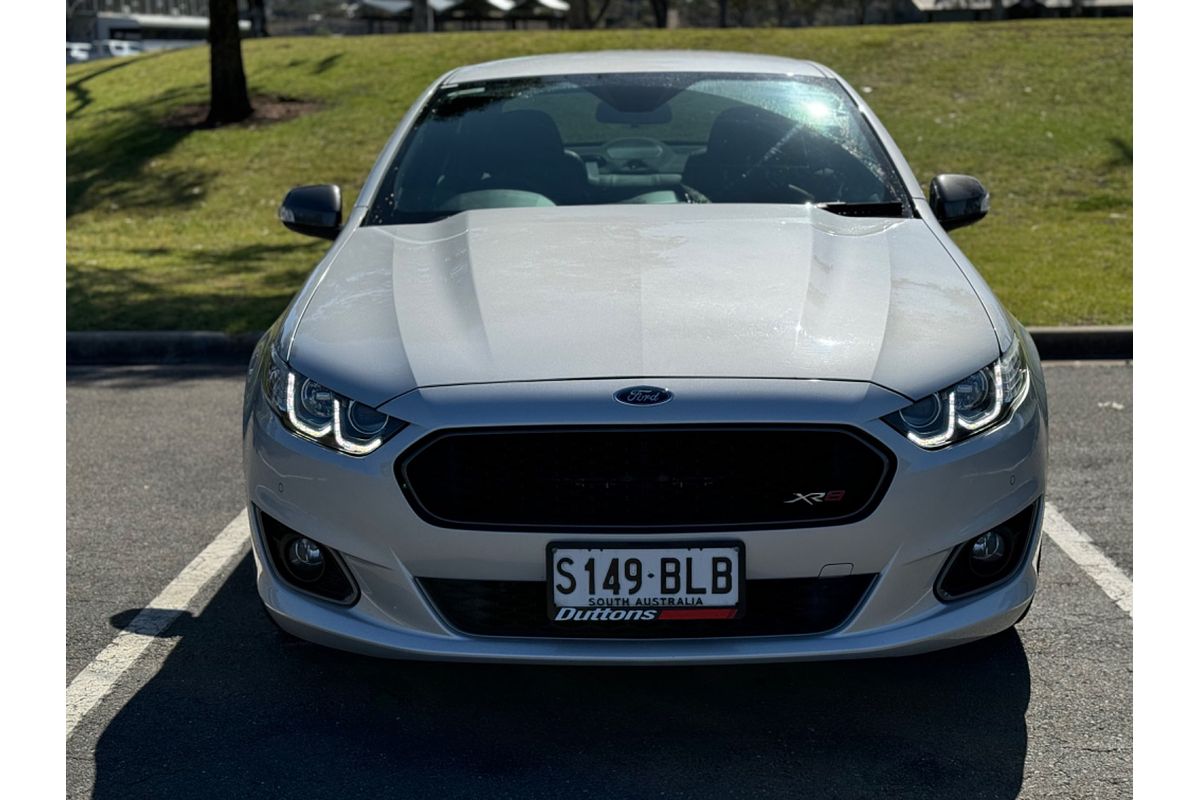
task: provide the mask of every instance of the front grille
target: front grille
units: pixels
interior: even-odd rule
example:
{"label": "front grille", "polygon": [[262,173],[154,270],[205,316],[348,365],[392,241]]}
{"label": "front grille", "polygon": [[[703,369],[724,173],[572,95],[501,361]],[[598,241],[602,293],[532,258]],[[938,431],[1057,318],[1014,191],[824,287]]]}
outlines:
{"label": "front grille", "polygon": [[625,428],[601,427],[470,429],[441,431],[416,443],[396,463],[396,476],[414,509],[427,521],[443,527],[507,530],[668,531],[762,529],[844,524],[866,517],[878,503],[894,473],[894,456],[858,430],[828,426],[674,426]]}
{"label": "front grille", "polygon": [[843,624],[863,600],[876,575],[855,575],[827,578],[763,579],[745,582],[745,613],[740,619],[621,622],[556,622],[549,618],[546,583],[539,581],[482,581],[422,578],[418,582],[446,623],[465,634],[485,636],[576,638],[688,638],[818,634],[832,630]]}

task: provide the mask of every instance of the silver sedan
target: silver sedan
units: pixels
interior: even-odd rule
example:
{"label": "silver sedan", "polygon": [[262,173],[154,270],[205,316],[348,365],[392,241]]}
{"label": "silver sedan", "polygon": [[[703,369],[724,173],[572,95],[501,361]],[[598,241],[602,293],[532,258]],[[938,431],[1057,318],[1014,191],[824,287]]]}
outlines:
{"label": "silver sedan", "polygon": [[884,127],[847,82],[820,64],[765,56],[690,52],[605,52],[514,59],[458,68],[436,80],[400,122],[346,216],[337,186],[304,186],[287,193],[279,216],[294,231],[334,240],[331,248],[254,352],[245,394],[244,463],[261,599],[276,622],[294,635],[343,649],[390,657],[584,663],[718,663],[914,654],[1007,630],[1030,608],[1037,582],[1047,437],[1046,390],[1033,343],[946,233],[987,215],[988,193],[974,177],[940,174],[927,197]]}

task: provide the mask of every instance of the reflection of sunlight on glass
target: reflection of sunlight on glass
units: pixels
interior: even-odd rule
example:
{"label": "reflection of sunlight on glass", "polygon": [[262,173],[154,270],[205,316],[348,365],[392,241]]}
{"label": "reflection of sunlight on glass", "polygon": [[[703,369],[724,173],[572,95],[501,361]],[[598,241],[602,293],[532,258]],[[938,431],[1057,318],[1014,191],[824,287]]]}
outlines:
{"label": "reflection of sunlight on glass", "polygon": [[807,101],[804,105],[808,118],[819,121],[828,118],[832,113],[832,109],[825,103],[818,101]]}

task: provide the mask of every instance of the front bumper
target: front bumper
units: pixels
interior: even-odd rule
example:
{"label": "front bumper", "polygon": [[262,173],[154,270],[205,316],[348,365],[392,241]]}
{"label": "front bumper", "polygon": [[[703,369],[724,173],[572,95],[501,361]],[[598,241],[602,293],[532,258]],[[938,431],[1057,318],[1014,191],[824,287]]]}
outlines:
{"label": "front bumper", "polygon": [[[266,557],[260,518],[251,514],[260,597],[283,629],[321,644],[372,655],[407,658],[587,663],[732,663],[910,654],[955,645],[997,633],[1012,625],[1031,602],[1036,586],[1046,455],[1046,410],[1035,386],[1005,424],[957,445],[933,453],[920,450],[878,419],[908,401],[873,385],[842,382],[754,380],[673,380],[676,399],[660,407],[634,408],[612,403],[611,393],[630,382],[600,380],[419,389],[391,402],[384,410],[413,424],[370,456],[356,459],[333,453],[286,431],[261,401],[251,397],[243,452],[251,507],[340,552],[362,594],[352,607],[339,606],[300,592],[281,580]],[[420,589],[417,578],[517,581],[545,581],[547,542],[594,539],[590,534],[449,529],[431,525],[415,513],[395,480],[394,462],[409,445],[436,429],[474,426],[739,423],[797,422],[852,425],[868,433],[896,454],[896,474],[878,507],[868,517],[852,524],[802,529],[606,535],[616,541],[742,540],[746,550],[746,579],[817,577],[826,565],[850,565],[851,573],[879,575],[860,605],[838,629],[814,635],[663,639],[522,638],[466,635],[448,626]],[[948,604],[937,600],[932,585],[956,545],[1035,505],[1034,532],[1021,564],[1010,578],[978,595]]]}

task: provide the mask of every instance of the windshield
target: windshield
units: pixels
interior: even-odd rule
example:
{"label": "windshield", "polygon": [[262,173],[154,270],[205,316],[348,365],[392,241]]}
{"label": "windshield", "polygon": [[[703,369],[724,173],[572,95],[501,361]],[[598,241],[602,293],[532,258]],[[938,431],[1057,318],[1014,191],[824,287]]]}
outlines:
{"label": "windshield", "polygon": [[900,180],[881,146],[846,93],[830,78],[674,73],[544,77],[450,85],[439,91],[424,110],[387,171],[365,224],[398,224],[430,221],[468,210],[505,207],[657,203],[753,203],[818,204],[839,212],[893,217],[907,213]]}

